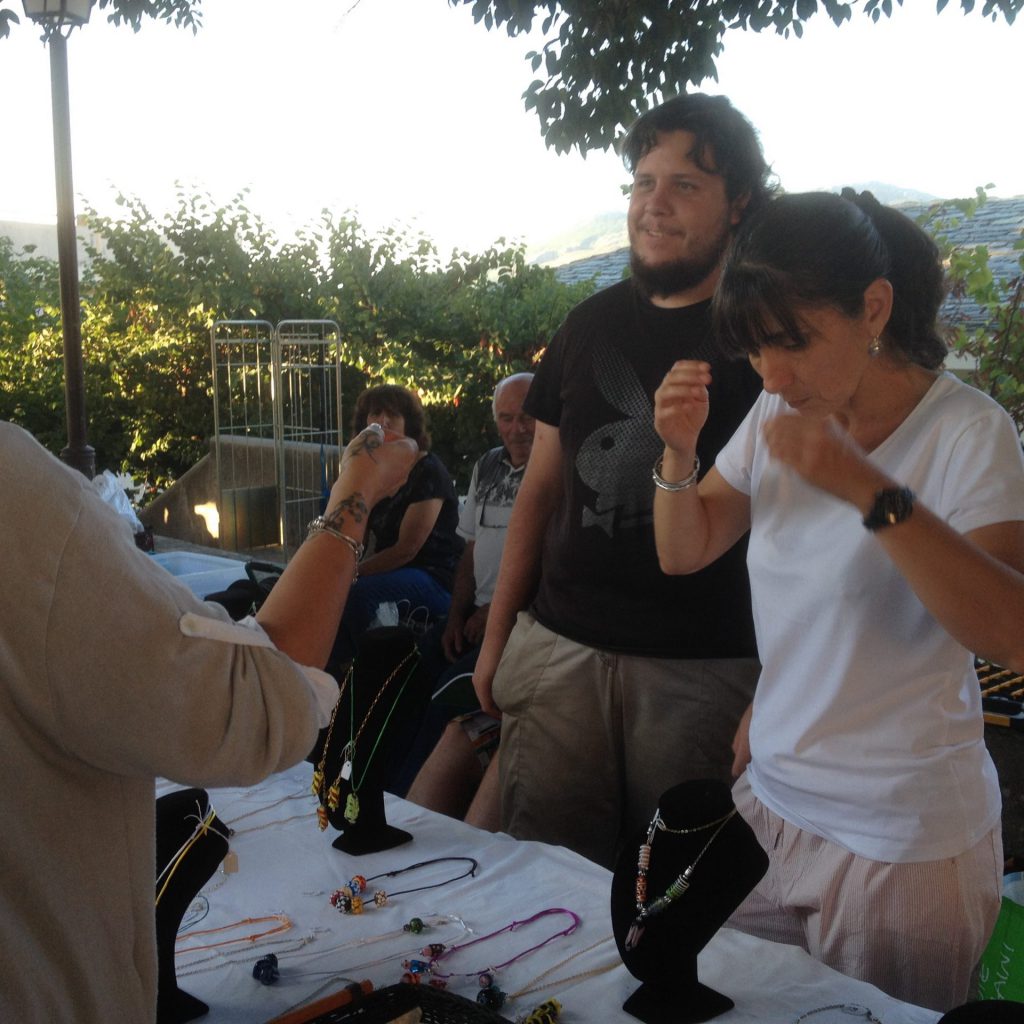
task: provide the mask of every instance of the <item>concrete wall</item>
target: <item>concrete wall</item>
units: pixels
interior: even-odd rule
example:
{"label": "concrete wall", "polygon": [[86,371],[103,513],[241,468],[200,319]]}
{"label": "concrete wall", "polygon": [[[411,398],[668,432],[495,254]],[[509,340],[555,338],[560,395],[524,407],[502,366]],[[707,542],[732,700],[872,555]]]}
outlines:
{"label": "concrete wall", "polygon": [[[152,527],[156,535],[206,547],[270,557],[280,557],[279,532],[279,502],[276,453],[273,440],[229,435],[221,438],[219,478],[213,449],[177,481],[139,514],[144,524]],[[285,442],[286,524],[288,547],[295,548],[302,540],[306,523],[319,513],[322,475],[321,457],[327,457],[328,479],[332,483],[338,466],[338,448],[308,442]],[[195,508],[207,506],[216,510],[216,534]]]}

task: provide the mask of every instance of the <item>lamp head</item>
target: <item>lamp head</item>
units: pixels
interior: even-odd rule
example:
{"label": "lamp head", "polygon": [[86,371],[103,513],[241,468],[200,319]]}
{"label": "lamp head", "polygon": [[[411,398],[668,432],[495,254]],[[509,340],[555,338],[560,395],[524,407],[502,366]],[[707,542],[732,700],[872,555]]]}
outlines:
{"label": "lamp head", "polygon": [[26,16],[42,26],[44,30],[44,39],[56,32],[63,34],[65,27],[68,33],[72,29],[88,22],[93,0],[22,0]]}

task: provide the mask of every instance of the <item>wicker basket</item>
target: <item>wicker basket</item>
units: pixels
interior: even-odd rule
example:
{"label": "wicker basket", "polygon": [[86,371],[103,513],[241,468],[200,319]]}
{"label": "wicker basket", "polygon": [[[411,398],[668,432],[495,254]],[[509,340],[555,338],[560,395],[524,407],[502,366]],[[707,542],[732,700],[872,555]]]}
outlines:
{"label": "wicker basket", "polygon": [[424,984],[418,985],[399,983],[372,992],[363,998],[310,1019],[311,1024],[387,1024],[414,1008],[422,1010],[421,1024],[509,1024],[508,1019],[462,996]]}

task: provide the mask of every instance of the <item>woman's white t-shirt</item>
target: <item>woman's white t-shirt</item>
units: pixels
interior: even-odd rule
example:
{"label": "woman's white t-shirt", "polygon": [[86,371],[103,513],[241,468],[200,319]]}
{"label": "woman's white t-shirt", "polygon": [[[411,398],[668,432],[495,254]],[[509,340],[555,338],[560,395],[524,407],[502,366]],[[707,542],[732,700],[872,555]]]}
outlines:
{"label": "woman's white t-shirt", "polygon": [[[764,393],[715,462],[728,484],[751,497],[751,531],[748,558],[756,633],[763,670],[755,695],[749,777],[754,794],[778,815],[861,856],[884,861],[923,861],[955,856],[973,845],[999,821],[1000,798],[996,773],[984,743],[979,689],[971,654],[952,638],[924,607],[852,506],[804,482],[795,472],[770,459],[762,438],[762,424],[776,416],[793,414],[779,397]],[[1024,519],[1024,468],[1020,440],[1008,416],[994,401],[948,374],[942,374],[901,426],[867,457],[915,493],[919,501],[961,533],[998,522]]]}

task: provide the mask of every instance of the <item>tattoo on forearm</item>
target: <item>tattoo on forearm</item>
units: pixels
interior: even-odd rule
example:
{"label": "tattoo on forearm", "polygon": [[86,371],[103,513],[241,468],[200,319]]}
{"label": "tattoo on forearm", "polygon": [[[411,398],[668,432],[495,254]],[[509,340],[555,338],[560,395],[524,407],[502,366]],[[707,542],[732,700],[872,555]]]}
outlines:
{"label": "tattoo on forearm", "polygon": [[361,492],[355,492],[351,495],[346,497],[332,510],[326,513],[323,521],[332,528],[339,529],[344,521],[348,519],[360,525],[368,515],[368,508]]}

